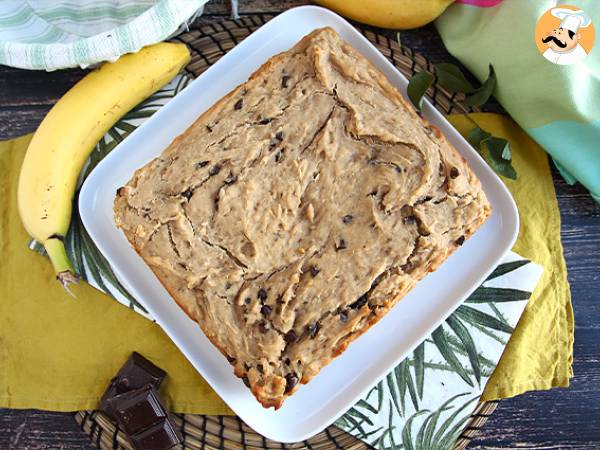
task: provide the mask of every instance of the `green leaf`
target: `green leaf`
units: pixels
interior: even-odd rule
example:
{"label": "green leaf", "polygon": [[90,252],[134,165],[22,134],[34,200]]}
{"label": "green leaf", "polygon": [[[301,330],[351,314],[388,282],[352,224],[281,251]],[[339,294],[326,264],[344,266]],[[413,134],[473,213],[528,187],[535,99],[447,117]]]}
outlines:
{"label": "green leaf", "polygon": [[362,421],[366,422],[370,425],[373,426],[374,424],[369,417],[364,414],[357,409],[356,408],[356,404],[355,407],[350,408],[347,412],[346,414],[349,415],[353,416]]}
{"label": "green leaf", "polygon": [[486,282],[511,272],[519,268],[528,264],[530,262],[527,260],[520,260],[501,264],[487,277]]}
{"label": "green leaf", "polygon": [[446,361],[463,380],[470,386],[474,386],[468,374],[449,345],[444,331],[442,326],[439,326],[432,334],[433,341],[443,357]]}
{"label": "green leaf", "polygon": [[427,447],[425,443],[425,435],[428,424],[431,422],[433,415],[429,414],[421,425],[418,431],[417,435],[415,439],[415,450],[427,450]]}
{"label": "green leaf", "polygon": [[496,84],[496,78],[495,71],[492,65],[490,63],[489,68],[489,73],[488,77],[482,85],[471,95],[467,97],[463,103],[467,106],[471,107],[476,106],[480,106],[486,103],[493,92],[495,88]]}
{"label": "green leaf", "polygon": [[514,180],[517,178],[517,174],[510,161],[504,158],[507,154],[510,156],[510,149],[506,150],[509,145],[508,140],[492,136],[484,142],[488,150],[490,164],[496,172],[503,176]]}
{"label": "green leaf", "polygon": [[366,409],[372,413],[374,414],[378,414],[380,409],[381,408],[377,409],[370,404],[361,399],[361,400],[358,401],[355,406],[358,407],[360,407]]}
{"label": "green leaf", "polygon": [[414,368],[417,387],[420,399],[424,398],[423,397],[424,378],[425,360],[425,343],[423,342],[416,348],[413,354],[414,356]]}
{"label": "green leaf", "polygon": [[419,408],[418,398],[414,382],[413,383],[412,375],[410,371],[410,366],[407,362],[404,367],[404,374],[409,394],[415,410],[418,410]]}
{"label": "green leaf", "polygon": [[403,428],[402,434],[402,438],[404,446],[405,446],[406,450],[415,450],[413,445],[412,432],[411,427],[412,429],[412,424],[415,418],[419,416],[428,412],[427,410],[423,410],[417,412],[410,417],[405,424]]}
{"label": "green leaf", "polygon": [[438,410],[429,415],[427,419],[423,424],[425,431],[423,439],[423,449],[436,449],[440,448],[437,443],[432,440],[439,418],[443,412],[444,412],[452,408],[449,406],[453,401],[462,396],[469,395],[469,393],[462,393],[464,394],[459,394],[452,397],[443,403],[438,409]]}
{"label": "green leaf", "polygon": [[455,434],[462,429],[465,421],[469,416],[469,414],[450,429],[457,416],[467,407],[472,404],[472,402],[479,397],[475,397],[466,401],[463,405],[458,408],[449,416],[446,419],[435,434],[432,440],[433,443],[440,448],[451,448],[457,437]]}
{"label": "green leaf", "polygon": [[481,144],[492,136],[490,133],[484,130],[479,127],[476,127],[470,131],[467,137],[468,142],[475,148],[480,150],[482,149]]}
{"label": "green leaf", "polygon": [[513,332],[513,328],[503,323],[496,318],[477,309],[462,304],[455,312],[454,314],[466,321],[472,324],[476,324],[509,334]]}
{"label": "green leaf", "polygon": [[435,64],[436,73],[440,84],[451,92],[456,93],[462,92],[465,93],[471,93],[475,92],[475,88],[472,85],[466,78],[458,66],[448,63]]}
{"label": "green leaf", "polygon": [[[363,428],[360,422],[359,422],[353,417],[349,414],[346,414],[336,421],[336,425],[343,427],[346,431],[350,433],[354,431],[354,430],[358,430],[361,434],[361,438],[366,438],[367,434]],[[342,425],[337,423],[342,420],[345,420],[346,422],[350,422],[350,424],[346,423]]]}
{"label": "green leaf", "polygon": [[391,450],[399,450],[399,447],[397,447],[395,441],[394,442],[393,430],[396,428],[393,422],[393,411],[392,406],[390,401],[389,409],[388,422],[388,426],[389,434],[391,445]]}
{"label": "green leaf", "polygon": [[402,409],[403,412],[405,409],[405,395],[407,387],[407,384],[405,380],[405,374],[404,366],[408,363],[404,359],[399,365],[394,368],[394,372],[399,392]]}
{"label": "green leaf", "polygon": [[407,89],[407,93],[409,98],[417,110],[417,111],[421,111],[423,102],[423,97],[428,89],[431,87],[434,81],[434,77],[431,73],[427,72],[416,72],[410,80]]}
{"label": "green leaf", "polygon": [[508,288],[480,287],[473,292],[473,293],[466,301],[466,303],[480,304],[481,303],[499,303],[512,302],[526,300],[531,296],[531,292],[516,289]]}
{"label": "green leaf", "polygon": [[469,332],[459,319],[458,319],[452,315],[446,319],[446,322],[462,343],[467,354],[475,377],[478,383],[480,383],[481,377],[481,369],[478,352],[474,342]]}
{"label": "green leaf", "polygon": [[394,378],[390,372],[386,377],[388,388],[389,391],[393,401],[395,407],[399,415],[403,415],[399,405],[398,398],[397,390],[395,385]]}

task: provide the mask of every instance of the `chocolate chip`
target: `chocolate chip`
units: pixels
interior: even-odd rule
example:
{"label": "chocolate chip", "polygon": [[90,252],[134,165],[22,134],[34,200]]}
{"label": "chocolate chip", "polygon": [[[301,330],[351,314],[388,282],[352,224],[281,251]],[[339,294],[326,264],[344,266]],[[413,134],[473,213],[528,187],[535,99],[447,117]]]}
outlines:
{"label": "chocolate chip", "polygon": [[284,153],[285,149],[280,149],[275,155],[275,161],[279,163],[283,158],[284,157]]}
{"label": "chocolate chip", "polygon": [[259,331],[264,334],[265,333],[269,330],[268,329],[266,323],[263,321],[261,321],[258,326],[259,327]]}
{"label": "chocolate chip", "polygon": [[116,192],[116,193],[118,196],[122,196],[124,194],[125,188],[123,185],[122,187],[118,188]]}
{"label": "chocolate chip", "polygon": [[242,379],[243,383],[249,388],[250,388],[250,385],[249,380],[247,376],[243,376]]}
{"label": "chocolate chip", "polygon": [[250,370],[251,366],[247,363],[244,363],[244,367],[246,371],[246,372]]}
{"label": "chocolate chip", "polygon": [[295,374],[291,373],[285,376],[286,381],[286,385],[284,393],[289,393],[296,386],[298,382],[298,378]]}
{"label": "chocolate chip", "polygon": [[282,141],[283,140],[283,136],[284,136],[282,131],[280,131],[276,133],[275,138],[276,139],[279,141]]}
{"label": "chocolate chip", "polygon": [[463,244],[465,240],[465,236],[463,236],[465,235],[461,236],[455,241],[456,245],[460,246],[463,245]]}
{"label": "chocolate chip", "polygon": [[399,166],[395,165],[394,167],[396,172],[399,173],[401,173],[403,170],[404,169]]}
{"label": "chocolate chip", "polygon": [[220,171],[221,170],[221,166],[217,164],[216,164],[209,169],[208,174],[211,176],[217,175]]}
{"label": "chocolate chip", "polygon": [[450,178],[454,179],[458,177],[460,174],[459,170],[455,167],[452,167],[450,170]]}
{"label": "chocolate chip", "polygon": [[285,362],[286,365],[290,365],[291,363],[290,359],[288,358],[286,358],[284,362]]}
{"label": "chocolate chip", "polygon": [[407,204],[408,205],[403,205],[400,211],[402,216],[404,217],[408,216],[413,215],[413,207]]}
{"label": "chocolate chip", "polygon": [[375,190],[371,192],[367,195],[372,196],[376,196],[378,192],[376,191],[378,190]]}
{"label": "chocolate chip", "polygon": [[213,131],[213,130],[209,125],[205,125],[207,130],[209,133]]}
{"label": "chocolate chip", "polygon": [[342,310],[339,314],[341,322],[344,323],[346,323],[348,321],[348,317],[347,312],[343,311]]}
{"label": "chocolate chip", "polygon": [[226,291],[227,290],[230,289],[232,285],[231,284],[230,282],[226,282],[224,287]]}
{"label": "chocolate chip", "polygon": [[257,298],[262,301],[266,300],[267,296],[267,292],[264,288],[260,288],[257,294]]}
{"label": "chocolate chip", "polygon": [[264,125],[268,124],[273,120],[269,118],[265,118],[260,121],[259,122],[260,125]]}
{"label": "chocolate chip", "polygon": [[312,277],[316,277],[319,274],[320,270],[317,266],[312,266],[310,269],[310,273]]}
{"label": "chocolate chip", "polygon": [[236,362],[236,358],[234,358],[228,355],[226,355],[226,357],[229,363],[234,364]]}
{"label": "chocolate chip", "polygon": [[251,303],[251,299],[252,298],[249,297],[245,298],[245,302],[246,304],[250,304]]}
{"label": "chocolate chip", "polygon": [[267,316],[271,314],[272,310],[272,308],[271,307],[267,305],[263,305],[260,311],[263,316]]}
{"label": "chocolate chip", "polygon": [[296,342],[298,338],[297,335],[293,329],[291,330],[289,330],[284,336],[284,340],[288,343],[292,343]]}
{"label": "chocolate chip", "polygon": [[291,78],[292,77],[286,75],[282,77],[281,84],[283,88],[287,88],[288,86],[288,82]]}
{"label": "chocolate chip", "polygon": [[342,220],[344,224],[348,224],[352,222],[353,218],[353,216],[348,214],[343,217]]}
{"label": "chocolate chip", "polygon": [[440,161],[438,170],[440,175],[443,175],[445,172],[445,165],[441,162]]}
{"label": "chocolate chip", "polygon": [[240,99],[235,103],[234,108],[236,110],[240,110],[242,108],[243,104],[243,99]]}
{"label": "chocolate chip", "polygon": [[411,225],[417,223],[417,219],[416,216],[412,215],[403,218],[403,223],[407,225]]}
{"label": "chocolate chip", "polygon": [[258,364],[257,366],[257,370],[262,374],[264,374],[264,368],[262,364]]}
{"label": "chocolate chip", "polygon": [[185,198],[189,201],[190,199],[193,195],[193,191],[191,189],[187,189],[181,193],[181,196]]}
{"label": "chocolate chip", "polygon": [[229,176],[223,181],[227,184],[232,184],[236,182],[237,180],[237,176],[234,175],[230,172]]}
{"label": "chocolate chip", "polygon": [[211,162],[209,161],[201,161],[197,163],[196,162],[195,168],[198,169],[202,168],[206,166]]}
{"label": "chocolate chip", "polygon": [[360,297],[353,303],[348,306],[352,309],[359,309],[367,303],[368,299],[368,295],[366,294],[365,294]]}
{"label": "chocolate chip", "polygon": [[347,245],[345,240],[341,238],[335,246],[336,251],[342,250],[347,248]]}
{"label": "chocolate chip", "polygon": [[318,322],[315,323],[307,325],[307,331],[310,337],[310,338],[314,338],[317,334],[320,328],[320,326]]}

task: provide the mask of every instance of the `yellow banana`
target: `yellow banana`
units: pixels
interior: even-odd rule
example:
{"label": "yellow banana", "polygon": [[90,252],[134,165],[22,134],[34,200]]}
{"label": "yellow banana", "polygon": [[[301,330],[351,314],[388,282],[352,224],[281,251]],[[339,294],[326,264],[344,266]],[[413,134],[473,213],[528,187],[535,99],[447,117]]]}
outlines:
{"label": "yellow banana", "polygon": [[317,0],[318,3],[335,11],[344,16],[357,21],[378,27],[394,29],[410,29],[422,26],[432,21],[440,15],[453,0]]}
{"label": "yellow banana", "polygon": [[29,144],[20,173],[18,188],[18,210],[27,232],[44,246],[54,267],[58,279],[65,288],[78,279],[66,253],[63,241],[69,227],[72,211],[72,204],[78,177],[82,167],[98,141],[121,117],[172,79],[190,60],[189,50],[184,44],[160,43],[142,49],[137,53],[124,55],[113,63],[106,63],[83,78],[56,103],[43,120]]}

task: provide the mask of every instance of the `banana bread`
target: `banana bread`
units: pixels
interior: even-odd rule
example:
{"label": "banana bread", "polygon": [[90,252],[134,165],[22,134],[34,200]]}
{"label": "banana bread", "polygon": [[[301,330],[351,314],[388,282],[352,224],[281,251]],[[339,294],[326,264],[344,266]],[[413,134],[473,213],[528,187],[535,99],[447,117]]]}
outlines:
{"label": "banana bread", "polygon": [[313,31],[288,51],[272,57],[243,84],[233,90],[202,115],[157,158],[136,172],[132,179],[118,190],[114,204],[115,222],[175,300],[222,353],[264,407],[277,407],[376,322],[422,278],[438,266],[484,222],[492,210],[476,176],[438,130],[421,119],[379,70],[329,28]]}

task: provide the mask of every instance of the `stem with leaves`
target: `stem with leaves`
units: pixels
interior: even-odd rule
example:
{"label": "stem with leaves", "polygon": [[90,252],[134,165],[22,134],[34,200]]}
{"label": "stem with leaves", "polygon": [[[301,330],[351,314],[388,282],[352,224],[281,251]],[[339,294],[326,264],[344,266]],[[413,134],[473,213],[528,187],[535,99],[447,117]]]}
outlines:
{"label": "stem with leaves", "polygon": [[[482,106],[488,101],[496,86],[496,76],[493,66],[489,65],[489,75],[482,85],[476,88],[466,78],[459,67],[450,63],[435,64],[433,73],[426,71],[416,72],[410,80],[407,89],[407,95],[417,110],[421,111],[424,97],[426,92],[436,81],[442,86],[452,93],[461,93],[465,95],[465,99],[461,101],[455,101],[461,108],[465,117],[475,126],[469,133],[467,140],[488,162],[495,171],[504,177],[515,180],[518,176],[512,164],[512,157],[510,145],[506,139],[495,136],[485,130],[467,113],[469,107]],[[397,38],[399,43],[399,34]]]}

